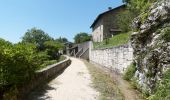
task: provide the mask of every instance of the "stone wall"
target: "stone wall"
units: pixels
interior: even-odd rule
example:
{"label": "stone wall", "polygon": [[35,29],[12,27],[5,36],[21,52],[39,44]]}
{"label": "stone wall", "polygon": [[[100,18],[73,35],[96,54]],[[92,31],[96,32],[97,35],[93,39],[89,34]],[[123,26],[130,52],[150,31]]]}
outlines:
{"label": "stone wall", "polygon": [[48,66],[45,68],[36,72],[35,77],[29,82],[21,88],[19,89],[19,93],[17,94],[20,94],[16,97],[18,97],[18,100],[21,100],[19,99],[24,100],[21,98],[25,98],[26,95],[32,90],[41,84],[47,82],[51,80],[61,73],[66,68],[71,64],[71,60],[67,57],[64,61],[59,62],[59,63]]}
{"label": "stone wall", "polygon": [[133,59],[133,50],[131,46],[130,45],[130,44],[123,45],[109,48],[97,49],[92,49],[92,44],[91,42],[90,55],[90,61],[93,63],[95,63],[108,68],[112,70],[117,71],[119,73],[123,73],[126,69],[131,63]]}

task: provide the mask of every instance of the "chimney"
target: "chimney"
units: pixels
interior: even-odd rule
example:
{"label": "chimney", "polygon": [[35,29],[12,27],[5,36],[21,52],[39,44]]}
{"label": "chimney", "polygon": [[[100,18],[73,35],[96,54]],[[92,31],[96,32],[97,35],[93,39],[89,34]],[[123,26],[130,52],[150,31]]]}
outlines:
{"label": "chimney", "polygon": [[112,10],[112,7],[108,7],[108,10]]}

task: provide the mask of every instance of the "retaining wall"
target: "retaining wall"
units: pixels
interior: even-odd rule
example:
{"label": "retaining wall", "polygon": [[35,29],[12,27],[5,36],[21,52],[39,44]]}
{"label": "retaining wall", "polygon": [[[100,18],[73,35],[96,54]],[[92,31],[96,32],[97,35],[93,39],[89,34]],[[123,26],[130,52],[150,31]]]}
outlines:
{"label": "retaining wall", "polygon": [[59,62],[59,63],[48,66],[45,68],[36,72],[36,74],[34,78],[24,86],[22,87],[24,88],[19,89],[20,94],[19,97],[18,95],[19,99],[23,100],[20,98],[23,98],[32,90],[43,83],[47,82],[51,80],[61,73],[66,68],[71,64],[71,60],[67,57],[66,58],[64,61]]}
{"label": "retaining wall", "polygon": [[91,42],[90,55],[89,54],[90,58],[90,61],[93,63],[95,63],[110,69],[111,70],[113,70],[119,73],[123,73],[126,69],[131,63],[133,60],[133,50],[129,42],[129,44],[128,44],[117,46],[109,48],[95,49],[93,49],[93,46]]}

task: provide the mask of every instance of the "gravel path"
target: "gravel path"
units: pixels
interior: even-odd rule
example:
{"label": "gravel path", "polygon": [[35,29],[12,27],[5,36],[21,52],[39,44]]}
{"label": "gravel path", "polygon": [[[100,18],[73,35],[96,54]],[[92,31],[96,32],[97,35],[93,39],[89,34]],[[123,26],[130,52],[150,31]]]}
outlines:
{"label": "gravel path", "polygon": [[70,66],[59,76],[47,84],[42,86],[36,90],[31,93],[29,97],[29,100],[97,100],[99,93],[90,86],[92,82],[91,79],[91,77],[85,64],[80,60],[75,58],[71,58],[72,62]]}

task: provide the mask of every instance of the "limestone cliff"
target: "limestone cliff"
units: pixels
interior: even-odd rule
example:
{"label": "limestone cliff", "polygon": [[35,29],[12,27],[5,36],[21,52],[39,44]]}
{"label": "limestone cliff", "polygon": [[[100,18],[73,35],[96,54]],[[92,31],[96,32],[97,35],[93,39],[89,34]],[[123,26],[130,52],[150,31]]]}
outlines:
{"label": "limestone cliff", "polygon": [[154,90],[157,82],[161,80],[162,76],[166,71],[166,70],[170,68],[170,0],[160,0],[151,6],[147,11],[143,13],[138,17],[134,20],[132,25],[133,31],[131,38],[132,48],[133,46],[134,52],[134,60],[136,67],[137,70],[134,77],[136,77],[138,83],[140,88],[143,90],[147,91],[151,94]]}

